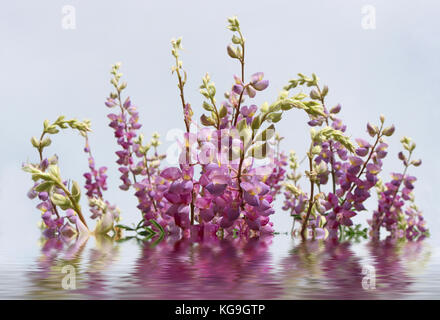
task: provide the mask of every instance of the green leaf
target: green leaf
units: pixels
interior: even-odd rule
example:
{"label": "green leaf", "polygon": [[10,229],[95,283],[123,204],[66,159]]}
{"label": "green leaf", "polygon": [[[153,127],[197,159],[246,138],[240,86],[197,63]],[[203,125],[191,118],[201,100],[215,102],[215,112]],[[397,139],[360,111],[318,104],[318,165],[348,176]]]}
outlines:
{"label": "green leaf", "polygon": [[261,125],[261,121],[260,116],[255,116],[253,119],[252,124],[251,122],[251,127],[254,131],[255,130],[259,129]]}
{"label": "green leaf", "polygon": [[280,112],[278,113],[273,113],[269,115],[270,120],[274,123],[276,123],[280,121],[282,116],[282,113]]}
{"label": "green leaf", "polygon": [[38,185],[35,189],[38,192],[49,192],[51,187],[54,185],[53,182],[49,181],[46,181]]}
{"label": "green leaf", "polygon": [[62,195],[55,193],[51,195],[51,199],[53,203],[61,208],[61,209],[66,210],[73,207],[71,201],[66,197]]}
{"label": "green leaf", "polygon": [[161,225],[156,221],[154,219],[150,219],[150,221],[155,227],[159,229],[160,233],[158,240],[155,241],[155,244],[159,243],[165,236],[165,231]]}
{"label": "green leaf", "polygon": [[222,105],[219,112],[219,117],[222,118],[226,116],[227,114],[227,109],[225,105]]}
{"label": "green leaf", "polygon": [[215,121],[211,118],[206,116],[206,115],[203,114],[200,119],[201,119],[201,123],[206,126],[211,126],[215,125]]}
{"label": "green leaf", "polygon": [[202,106],[206,111],[210,111],[210,112],[214,110],[213,106],[211,106],[208,102],[204,101],[202,105]]}
{"label": "green leaf", "polygon": [[134,231],[136,230],[126,225],[118,224],[119,225],[115,225],[115,227],[129,231]]}

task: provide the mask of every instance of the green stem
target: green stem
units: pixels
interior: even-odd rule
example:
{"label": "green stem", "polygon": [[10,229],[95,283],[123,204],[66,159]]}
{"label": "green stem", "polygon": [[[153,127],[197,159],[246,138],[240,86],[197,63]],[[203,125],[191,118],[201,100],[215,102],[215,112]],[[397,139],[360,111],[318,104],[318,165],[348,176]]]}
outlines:
{"label": "green stem", "polygon": [[[314,199],[313,201],[314,195],[314,183],[312,175],[311,177],[310,175],[310,180],[311,188],[310,193],[308,210],[304,221],[303,222],[301,230],[301,236],[303,240],[306,238],[305,234],[306,232],[308,220],[311,214],[312,208],[314,204]],[[308,157],[309,161],[310,174],[311,176],[313,168],[312,155],[312,148],[313,144],[311,144]]]}
{"label": "green stem", "polygon": [[78,215],[80,219],[86,227],[88,230],[88,227],[86,221],[83,216],[80,208],[78,203],[73,199],[73,197],[70,192],[63,183],[61,183],[57,181],[56,184],[58,187],[62,189],[69,199],[73,206],[73,208]]}

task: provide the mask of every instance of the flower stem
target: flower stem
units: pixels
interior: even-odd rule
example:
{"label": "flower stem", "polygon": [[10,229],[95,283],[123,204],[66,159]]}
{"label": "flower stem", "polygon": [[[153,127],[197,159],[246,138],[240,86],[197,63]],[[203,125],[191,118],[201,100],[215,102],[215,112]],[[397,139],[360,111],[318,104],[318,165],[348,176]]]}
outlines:
{"label": "flower stem", "polygon": [[[305,235],[307,227],[308,220],[311,214],[312,208],[314,204],[314,199],[313,201],[314,193],[314,183],[313,178],[311,175],[309,178],[311,187],[310,191],[309,204],[307,213],[305,219],[302,224],[301,232],[301,236],[303,240],[306,238]],[[312,173],[313,168],[312,155],[312,148],[313,144],[311,144],[308,157],[309,159],[310,176]]]}
{"label": "flower stem", "polygon": [[[186,105],[184,94],[184,84],[180,73],[179,62],[178,56],[176,56],[176,72],[178,80],[178,86],[180,94],[180,97],[182,105],[186,130],[188,134],[188,138],[189,140],[190,126],[190,125],[185,113]],[[192,190],[192,199],[190,205],[191,217],[190,215],[191,225],[195,224],[194,223],[194,203],[195,197],[194,190]],[[186,149],[186,159],[187,165],[190,165],[190,149],[189,142],[185,141]]]}
{"label": "flower stem", "polygon": [[69,191],[63,183],[57,182],[56,181],[56,185],[63,190],[71,202],[73,206],[74,211],[78,214],[79,217],[82,222],[86,227],[88,229],[87,223],[82,214],[81,209],[79,205],[73,198],[73,197]]}
{"label": "flower stem", "polygon": [[[364,163],[361,169],[361,170],[357,176],[357,178],[361,178],[359,177],[364,173],[364,169],[365,171],[367,165],[375,151],[375,149],[380,140],[382,136],[382,134],[383,122],[377,136],[376,140],[371,150],[367,159]],[[355,185],[356,184],[352,184],[345,197],[341,204],[341,206],[345,203],[347,198],[346,197],[353,189]]]}

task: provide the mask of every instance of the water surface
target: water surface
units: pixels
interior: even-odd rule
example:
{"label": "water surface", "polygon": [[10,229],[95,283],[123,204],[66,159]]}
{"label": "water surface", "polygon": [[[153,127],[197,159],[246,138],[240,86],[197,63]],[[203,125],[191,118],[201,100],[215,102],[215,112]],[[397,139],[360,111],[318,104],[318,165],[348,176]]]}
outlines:
{"label": "water surface", "polygon": [[[419,298],[436,299],[440,297],[440,261],[437,249],[429,240],[414,242],[398,242],[390,240],[368,241],[357,243],[330,241],[302,242],[287,235],[261,238],[194,241],[186,239],[167,239],[158,243],[142,243],[133,239],[122,242],[114,241],[108,237],[70,239],[42,239],[40,245],[31,244],[32,249],[24,254],[17,252],[14,260],[0,252],[0,298],[19,299],[415,299]],[[64,266],[72,266],[76,276],[75,289],[62,289],[63,278],[71,272],[63,273]],[[375,270],[375,288],[362,283],[366,270]]]}

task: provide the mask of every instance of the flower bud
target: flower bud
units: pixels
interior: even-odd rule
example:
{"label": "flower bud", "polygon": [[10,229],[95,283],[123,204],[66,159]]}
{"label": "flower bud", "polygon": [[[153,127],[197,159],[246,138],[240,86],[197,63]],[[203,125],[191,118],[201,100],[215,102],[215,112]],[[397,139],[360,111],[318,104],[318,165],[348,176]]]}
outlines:
{"label": "flower bud", "polygon": [[399,152],[398,154],[398,158],[403,161],[406,160],[406,156],[402,153],[404,152]]}
{"label": "flower bud", "polygon": [[38,138],[32,137],[31,140],[32,145],[36,148],[39,148],[40,144],[38,140],[36,139]]}
{"label": "flower bud", "polygon": [[227,52],[230,57],[236,59],[238,58],[237,54],[235,50],[232,46],[233,45],[228,45],[227,48]]}
{"label": "flower bud", "polygon": [[393,125],[389,127],[388,127],[383,130],[383,134],[386,136],[391,136],[393,134],[395,130],[395,126]]}
{"label": "flower bud", "polygon": [[341,105],[339,104],[334,107],[330,109],[330,113],[335,114],[339,113],[341,109]]}
{"label": "flower bud", "polygon": [[310,96],[312,99],[320,99],[320,96],[318,92],[314,89],[312,91],[311,89]]}
{"label": "flower bud", "polygon": [[414,160],[410,163],[413,165],[417,167],[421,165],[422,164],[422,160],[420,159],[418,160]]}
{"label": "flower bud", "polygon": [[324,97],[327,95],[328,91],[328,86],[326,85],[325,84],[321,93],[323,98]]}
{"label": "flower bud", "polygon": [[377,133],[374,127],[369,123],[367,123],[367,131],[371,137],[374,137],[376,134]]}

